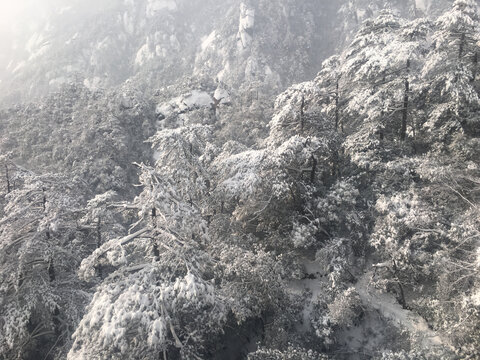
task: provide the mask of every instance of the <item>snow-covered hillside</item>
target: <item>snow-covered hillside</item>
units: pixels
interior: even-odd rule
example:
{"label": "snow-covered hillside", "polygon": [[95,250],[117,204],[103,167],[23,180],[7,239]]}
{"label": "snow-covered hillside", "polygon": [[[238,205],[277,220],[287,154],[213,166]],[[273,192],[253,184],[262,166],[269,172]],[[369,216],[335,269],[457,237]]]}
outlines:
{"label": "snow-covered hillside", "polygon": [[480,68],[480,4],[475,0],[19,0],[17,6],[0,5],[23,16],[0,24],[0,118],[0,360],[151,360],[447,360],[480,358]]}

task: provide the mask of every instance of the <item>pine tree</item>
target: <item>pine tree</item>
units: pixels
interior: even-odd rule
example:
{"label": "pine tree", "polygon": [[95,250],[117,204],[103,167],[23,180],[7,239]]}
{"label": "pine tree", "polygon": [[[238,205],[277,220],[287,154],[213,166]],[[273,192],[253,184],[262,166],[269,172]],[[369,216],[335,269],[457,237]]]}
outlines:
{"label": "pine tree", "polygon": [[37,175],[16,166],[15,177],[16,185],[6,197],[6,202],[0,222],[1,273],[0,298],[1,329],[0,352],[5,358],[17,359],[24,358],[44,357],[64,354],[70,343],[71,331],[78,321],[89,296],[82,288],[75,275],[76,268],[89,249],[88,238],[89,233],[81,229],[79,222],[83,212],[83,184],[57,175]]}
{"label": "pine tree", "polygon": [[480,103],[478,82],[476,80],[478,69],[479,38],[478,25],[480,20],[477,3],[473,0],[459,0],[454,2],[452,8],[440,17],[436,23],[436,32],[432,35],[433,41],[433,49],[429,53],[422,72],[423,86],[427,94],[426,103],[428,110],[427,119],[423,126],[435,147],[443,148],[452,142],[452,137],[460,132],[470,136],[478,136],[478,110]]}

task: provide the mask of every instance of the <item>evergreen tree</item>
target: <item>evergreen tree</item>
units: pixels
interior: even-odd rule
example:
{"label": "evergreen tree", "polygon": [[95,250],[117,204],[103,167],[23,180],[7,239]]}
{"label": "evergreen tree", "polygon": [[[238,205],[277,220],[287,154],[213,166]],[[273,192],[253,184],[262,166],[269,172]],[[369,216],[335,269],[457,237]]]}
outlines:
{"label": "evergreen tree", "polygon": [[51,174],[39,176],[23,169],[11,167],[16,170],[14,179],[16,186],[5,196],[6,202],[0,222],[1,274],[0,296],[1,332],[0,349],[2,356],[9,359],[40,358],[60,358],[68,350],[72,330],[80,319],[89,296],[76,277],[75,270],[90,247],[88,241],[89,231],[85,231],[79,223],[83,210],[83,194],[84,188],[81,182]]}

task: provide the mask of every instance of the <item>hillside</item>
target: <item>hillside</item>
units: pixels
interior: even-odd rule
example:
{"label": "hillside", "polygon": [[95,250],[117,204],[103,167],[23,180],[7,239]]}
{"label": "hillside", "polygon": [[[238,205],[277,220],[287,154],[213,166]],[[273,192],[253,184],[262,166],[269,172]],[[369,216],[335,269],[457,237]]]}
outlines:
{"label": "hillside", "polygon": [[34,27],[18,27],[12,39],[25,45],[10,48],[8,64],[0,74],[0,274],[0,359],[89,359],[245,359],[249,360],[370,359],[475,359],[480,357],[480,90],[480,4],[474,0],[437,1],[307,1],[279,0],[239,1],[127,0],[101,3],[69,1],[67,5],[48,0]]}

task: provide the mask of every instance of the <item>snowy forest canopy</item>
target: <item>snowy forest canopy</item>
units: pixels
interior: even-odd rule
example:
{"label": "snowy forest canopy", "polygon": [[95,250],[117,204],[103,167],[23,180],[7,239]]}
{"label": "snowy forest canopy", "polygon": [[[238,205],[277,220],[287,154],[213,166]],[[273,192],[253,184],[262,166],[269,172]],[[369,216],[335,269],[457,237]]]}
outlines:
{"label": "snowy forest canopy", "polygon": [[45,1],[40,15],[25,1],[25,19],[36,16],[30,27],[4,23],[0,30],[0,202],[0,360],[203,359],[293,360],[380,359],[480,359],[480,9],[477,0],[303,0],[139,0],[105,1],[100,7],[91,1]]}

